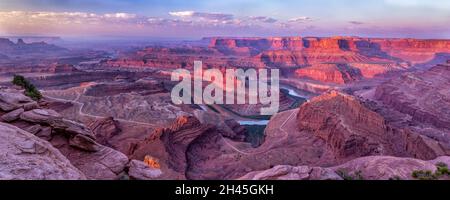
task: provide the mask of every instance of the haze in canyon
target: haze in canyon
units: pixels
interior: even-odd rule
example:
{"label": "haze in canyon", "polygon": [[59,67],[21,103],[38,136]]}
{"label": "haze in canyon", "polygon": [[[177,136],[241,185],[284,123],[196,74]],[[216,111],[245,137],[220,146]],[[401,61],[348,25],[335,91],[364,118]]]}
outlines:
{"label": "haze in canyon", "polygon": [[[410,1],[396,0],[357,2],[324,0],[318,1],[268,1],[264,3],[251,1],[208,2],[204,1],[168,3],[157,1],[78,1],[76,5],[68,1],[6,1],[0,3],[0,108],[0,180],[41,180],[286,180],[448,180],[450,160],[450,41],[449,18],[450,4],[446,1]],[[280,69],[279,113],[272,115],[260,115],[261,104],[226,104],[222,105],[188,104],[177,105],[172,102],[171,91],[178,82],[171,81],[171,73],[178,68],[193,72],[195,61],[202,61],[204,69]]]}

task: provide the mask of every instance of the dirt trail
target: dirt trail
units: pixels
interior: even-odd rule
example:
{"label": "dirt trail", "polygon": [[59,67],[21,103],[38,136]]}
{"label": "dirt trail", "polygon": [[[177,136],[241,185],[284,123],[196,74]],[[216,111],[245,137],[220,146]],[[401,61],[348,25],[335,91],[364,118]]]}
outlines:
{"label": "dirt trail", "polygon": [[[47,96],[45,96],[45,98],[57,101],[65,102],[69,102],[73,104],[75,104],[79,106],[78,113],[79,115],[92,118],[98,119],[105,118],[104,116],[93,115],[88,113],[84,113],[83,110],[85,103],[81,102],[79,102],[79,100],[84,93],[86,92],[87,88],[85,87],[82,92],[77,92],[77,98],[76,96],[75,100],[70,100],[53,97]],[[156,128],[159,126],[157,126],[154,124],[153,124],[142,122],[133,121],[119,118],[113,118],[116,120],[123,123],[128,123],[141,125],[146,126],[148,126],[152,128]]]}

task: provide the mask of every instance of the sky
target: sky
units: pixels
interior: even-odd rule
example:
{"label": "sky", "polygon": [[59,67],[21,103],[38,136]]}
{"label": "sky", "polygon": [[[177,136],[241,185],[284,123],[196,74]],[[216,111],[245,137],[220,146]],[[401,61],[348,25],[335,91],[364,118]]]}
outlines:
{"label": "sky", "polygon": [[104,37],[108,36],[127,37],[184,38],[198,38],[214,36],[225,36],[246,37],[259,36],[263,37],[272,36],[347,36],[405,38],[445,38],[450,39],[450,0],[292,0],[0,0],[0,35],[82,37]]}

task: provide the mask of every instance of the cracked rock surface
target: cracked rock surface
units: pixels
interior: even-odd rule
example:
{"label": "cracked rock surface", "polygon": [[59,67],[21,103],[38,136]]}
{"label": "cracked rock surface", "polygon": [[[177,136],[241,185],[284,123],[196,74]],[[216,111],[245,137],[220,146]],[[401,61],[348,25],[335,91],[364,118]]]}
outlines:
{"label": "cracked rock surface", "polygon": [[58,179],[81,180],[86,179],[85,175],[79,170],[71,164],[69,160],[65,157],[49,143],[29,133],[14,126],[0,122],[0,179],[39,180],[53,180]]}

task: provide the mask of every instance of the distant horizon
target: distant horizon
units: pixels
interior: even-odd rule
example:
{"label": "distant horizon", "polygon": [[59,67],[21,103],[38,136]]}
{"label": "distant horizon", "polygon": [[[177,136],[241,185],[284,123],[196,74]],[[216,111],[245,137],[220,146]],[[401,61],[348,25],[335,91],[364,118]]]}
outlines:
{"label": "distant horizon", "polygon": [[336,35],[349,36],[354,35],[370,38],[391,38],[446,39],[450,38],[450,0],[367,0],[363,1],[343,0],[268,0],[264,1],[250,0],[238,0],[216,1],[199,0],[193,1],[171,0],[75,0],[68,1],[50,0],[1,0],[0,5],[0,35],[59,35],[63,37],[96,37],[107,36],[185,38],[196,38],[218,36],[230,36],[257,37],[303,35],[326,37]]}
{"label": "distant horizon", "polygon": [[165,37],[143,36],[93,36],[89,37],[83,36],[60,36],[50,35],[46,36],[42,35],[0,35],[0,38],[4,38],[8,39],[15,38],[13,39],[34,38],[52,38],[69,41],[90,41],[113,40],[119,40],[124,41],[131,40],[129,41],[150,40],[159,40],[182,41],[200,41],[205,39],[216,38],[232,38],[236,39],[243,38],[259,38],[263,39],[268,38],[278,38],[276,37],[285,38],[292,38],[296,37],[305,38],[336,38],[340,37],[347,38],[352,38],[375,39],[404,39],[427,40],[450,40],[450,38],[430,38],[408,37],[382,37],[370,36],[344,35],[322,36],[314,36],[310,35],[306,36],[299,35],[279,36],[214,36],[192,37],[188,38],[184,37]]}

